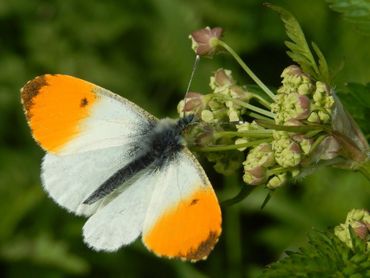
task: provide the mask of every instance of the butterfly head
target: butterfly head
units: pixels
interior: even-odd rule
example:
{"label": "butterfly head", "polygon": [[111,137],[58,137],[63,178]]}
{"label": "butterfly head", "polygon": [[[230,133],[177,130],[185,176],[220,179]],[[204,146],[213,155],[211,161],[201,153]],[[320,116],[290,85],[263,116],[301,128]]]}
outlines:
{"label": "butterfly head", "polygon": [[194,124],[198,122],[198,119],[195,114],[190,114],[183,117],[178,120],[176,126],[180,132],[181,132],[189,126],[189,125]]}

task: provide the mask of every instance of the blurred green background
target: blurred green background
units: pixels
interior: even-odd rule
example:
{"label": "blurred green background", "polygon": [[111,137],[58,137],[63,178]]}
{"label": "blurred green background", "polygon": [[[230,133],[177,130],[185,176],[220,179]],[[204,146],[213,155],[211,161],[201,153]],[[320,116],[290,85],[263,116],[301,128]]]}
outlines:
{"label": "blurred green background", "polygon": [[[32,0],[0,0],[0,262],[0,277],[7,277],[209,277],[257,277],[265,265],[278,260],[286,249],[293,250],[304,243],[307,232],[314,228],[325,229],[344,221],[346,214],[351,208],[369,207],[370,186],[360,174],[331,169],[323,169],[297,183],[278,189],[265,209],[259,209],[268,191],[261,188],[256,190],[244,201],[234,206],[223,209],[223,233],[219,242],[207,261],[194,264],[157,258],[146,250],[139,240],[134,244],[113,254],[93,252],[83,243],[81,232],[85,219],[71,215],[50,200],[40,186],[40,163],[43,153],[31,138],[20,103],[19,90],[27,80],[44,73],[63,73],[83,78],[127,97],[158,117],[171,116],[176,118],[176,104],[183,96],[189,78],[194,57],[188,37],[188,33],[205,26],[222,26],[225,31],[224,40],[235,49],[266,84],[279,87],[281,70],[292,62],[286,56],[283,42],[286,38],[282,24],[276,14],[262,6],[263,1],[247,0],[158,0],[126,1],[110,0],[100,1]],[[326,1],[270,1],[288,9],[298,18],[309,40],[314,40],[325,54],[332,68],[338,68],[342,62],[344,66],[337,76],[336,83],[339,88],[347,81],[370,82],[370,39],[357,32],[354,27],[328,8]],[[207,93],[210,74],[219,67],[231,68],[241,84],[250,83],[229,55],[219,55],[212,60],[202,59],[192,86],[193,90]],[[236,194],[242,184],[241,175],[223,177],[213,172],[211,165],[204,164],[219,198],[223,200]]]}

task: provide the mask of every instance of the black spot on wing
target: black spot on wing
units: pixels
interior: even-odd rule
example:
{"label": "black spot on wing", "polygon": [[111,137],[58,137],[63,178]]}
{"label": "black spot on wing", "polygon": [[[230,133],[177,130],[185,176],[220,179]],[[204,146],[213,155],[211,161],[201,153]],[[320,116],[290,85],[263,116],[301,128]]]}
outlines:
{"label": "black spot on wing", "polygon": [[82,98],[80,103],[80,107],[86,107],[84,106],[88,105],[88,103],[89,103],[87,98],[85,97],[86,98]]}

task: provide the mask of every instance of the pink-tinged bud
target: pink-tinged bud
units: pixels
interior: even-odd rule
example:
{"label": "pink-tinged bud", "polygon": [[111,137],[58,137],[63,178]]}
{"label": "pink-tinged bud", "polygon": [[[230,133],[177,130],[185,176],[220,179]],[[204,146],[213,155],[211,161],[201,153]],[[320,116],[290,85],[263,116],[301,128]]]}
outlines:
{"label": "pink-tinged bud", "polygon": [[245,170],[245,173],[243,177],[244,182],[250,185],[260,185],[264,183],[267,179],[266,172],[266,168],[265,168],[261,166],[257,166],[251,169]]}
{"label": "pink-tinged bud", "polygon": [[220,68],[214,74],[214,76],[212,76],[210,82],[210,86],[213,90],[220,89],[222,90],[230,87],[236,83],[234,79],[232,78],[231,71]]}
{"label": "pink-tinged bud", "polygon": [[291,65],[287,67],[283,70],[283,71],[281,75],[282,79],[283,78],[290,75],[299,75],[303,74],[303,73],[300,67],[296,65]]}
{"label": "pink-tinged bud", "polygon": [[353,224],[353,229],[356,235],[362,239],[364,240],[366,239],[368,234],[369,234],[369,230],[366,224],[367,223],[360,222],[358,221]]}
{"label": "pink-tinged bud", "polygon": [[298,110],[297,112],[301,112],[294,118],[297,119],[305,119],[309,116],[310,112],[310,101],[308,97],[304,95],[299,95],[298,100],[297,106]]}
{"label": "pink-tinged bud", "polygon": [[195,111],[195,112],[204,108],[205,106],[204,95],[197,93],[193,92],[189,92],[185,100],[185,104],[183,110],[184,111],[186,112]]}
{"label": "pink-tinged bud", "polygon": [[207,27],[202,29],[192,32],[190,36],[189,37],[192,41],[192,47],[196,54],[202,56],[213,56],[215,53],[217,48],[218,42],[222,34],[223,30],[223,29],[219,27],[213,28]]}

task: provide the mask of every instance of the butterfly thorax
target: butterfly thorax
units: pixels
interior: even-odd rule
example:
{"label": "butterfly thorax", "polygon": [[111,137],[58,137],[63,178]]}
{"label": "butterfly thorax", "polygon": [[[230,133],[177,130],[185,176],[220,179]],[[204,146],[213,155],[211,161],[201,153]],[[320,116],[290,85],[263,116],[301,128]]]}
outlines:
{"label": "butterfly thorax", "polygon": [[110,177],[83,202],[86,204],[91,204],[111,193],[117,188],[140,172],[147,170],[153,171],[158,170],[166,165],[177,156],[177,154],[184,148],[184,141],[182,136],[182,132],[194,119],[194,115],[190,115],[178,120],[166,119],[159,120],[145,135],[142,141],[138,143],[138,151],[133,156],[133,160],[119,170]]}
{"label": "butterfly thorax", "polygon": [[160,120],[148,135],[145,144],[144,150],[152,156],[155,161],[155,167],[161,167],[165,162],[169,162],[184,146],[184,141],[182,135],[181,135],[183,131],[189,124],[193,119],[193,116],[186,116],[188,117],[178,119],[180,120],[164,119]]}

